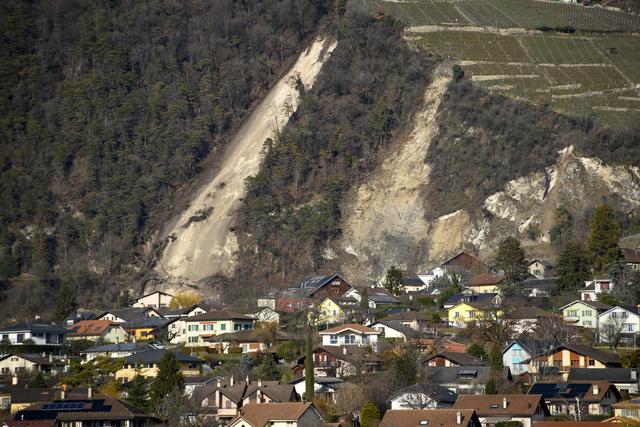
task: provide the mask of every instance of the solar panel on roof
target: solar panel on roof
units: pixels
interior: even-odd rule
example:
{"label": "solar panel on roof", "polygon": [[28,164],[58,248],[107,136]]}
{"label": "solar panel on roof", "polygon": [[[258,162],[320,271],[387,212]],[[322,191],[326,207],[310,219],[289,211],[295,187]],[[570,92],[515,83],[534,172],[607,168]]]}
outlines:
{"label": "solar panel on roof", "polygon": [[458,371],[459,376],[460,375],[476,375],[477,373],[477,369],[462,369]]}

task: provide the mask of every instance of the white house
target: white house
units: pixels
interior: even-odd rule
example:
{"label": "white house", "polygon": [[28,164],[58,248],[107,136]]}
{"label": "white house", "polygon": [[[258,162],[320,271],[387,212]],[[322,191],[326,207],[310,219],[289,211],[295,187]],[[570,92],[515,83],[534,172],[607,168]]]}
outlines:
{"label": "white house", "polygon": [[507,345],[502,352],[503,365],[509,368],[513,375],[519,375],[529,371],[529,365],[522,362],[531,358],[532,356],[540,354],[547,350],[551,350],[556,347],[559,343],[555,341],[519,340],[514,340]]}
{"label": "white house", "polygon": [[31,341],[37,345],[60,345],[64,343],[66,336],[70,331],[54,324],[51,324],[40,321],[21,323],[0,329],[0,341],[8,341],[13,345],[22,345]]}
{"label": "white house", "polygon": [[249,403],[242,406],[240,413],[226,425],[230,427],[256,427],[260,426],[281,427],[323,427],[326,425],[324,419],[320,413],[312,403],[292,402],[281,402],[279,403]]}
{"label": "white house", "polygon": [[637,307],[628,307],[616,306],[602,313],[597,316],[597,322],[600,338],[601,341],[606,342],[608,333],[604,332],[604,328],[611,327],[616,332],[624,335],[627,334],[634,334],[640,331],[640,318]]}
{"label": "white house", "polygon": [[432,282],[437,278],[444,277],[447,273],[445,268],[441,266],[436,267],[423,273],[417,273],[418,278],[426,285],[427,289],[431,287]]}
{"label": "white house", "polygon": [[401,340],[405,342],[417,336],[417,332],[412,328],[401,323],[397,321],[389,321],[385,320],[378,321],[368,325],[372,329],[381,332],[381,337],[389,339],[397,339]]}
{"label": "white house", "polygon": [[611,279],[606,278],[604,279],[596,279],[585,282],[585,287],[581,289],[581,301],[596,301],[599,293],[612,291],[614,284]]}
{"label": "white house", "polygon": [[164,307],[169,307],[170,303],[173,298],[173,295],[160,291],[156,291],[140,297],[132,303],[132,307],[151,307],[157,309]]}
{"label": "white house", "polygon": [[252,313],[250,313],[249,316],[254,317],[258,323],[274,323],[278,324],[280,320],[280,315],[273,309],[269,307],[263,307]]}
{"label": "white house", "polygon": [[437,384],[415,384],[404,389],[395,394],[390,400],[392,410],[438,409],[453,407],[458,397],[457,393]]}
{"label": "white house", "polygon": [[381,332],[359,324],[346,324],[333,327],[320,332],[319,333],[322,339],[322,345],[329,346],[350,346],[350,345],[363,347],[370,346],[375,350],[377,349],[378,338]]}
{"label": "white house", "polygon": [[98,316],[97,320],[108,320],[117,323],[124,323],[146,317],[155,317],[159,318],[164,317],[157,310],[151,307],[127,307],[127,308],[111,310],[103,313]]}
{"label": "white house", "polygon": [[27,354],[21,354],[13,353],[0,357],[0,375],[14,375],[38,372],[53,373],[62,373],[65,369],[65,363],[59,361],[55,361],[52,355],[45,357],[47,355]]}

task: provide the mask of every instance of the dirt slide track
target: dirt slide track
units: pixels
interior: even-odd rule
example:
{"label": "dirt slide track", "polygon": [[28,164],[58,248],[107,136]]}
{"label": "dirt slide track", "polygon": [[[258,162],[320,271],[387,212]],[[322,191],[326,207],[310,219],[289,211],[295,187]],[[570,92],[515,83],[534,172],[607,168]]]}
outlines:
{"label": "dirt slide track", "polygon": [[161,275],[187,282],[195,282],[217,273],[230,273],[233,269],[238,240],[230,229],[234,213],[240,200],[244,194],[244,181],[246,177],[256,174],[259,169],[263,144],[267,138],[273,138],[277,129],[285,126],[291,115],[297,108],[299,99],[291,83],[292,77],[298,75],[305,87],[309,88],[315,81],[322,67],[336,46],[336,42],[317,38],[307,50],[301,54],[294,66],[271,90],[265,98],[252,113],[229,144],[223,158],[219,172],[196,193],[190,206],[182,214],[166,237],[167,243],[157,268]]}

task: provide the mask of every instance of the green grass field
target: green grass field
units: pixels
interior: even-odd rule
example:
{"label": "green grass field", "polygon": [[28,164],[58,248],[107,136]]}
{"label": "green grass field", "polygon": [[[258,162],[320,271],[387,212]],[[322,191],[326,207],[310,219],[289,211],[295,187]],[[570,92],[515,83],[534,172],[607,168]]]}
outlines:
{"label": "green grass field", "polygon": [[[459,63],[469,78],[490,91],[548,106],[555,110],[569,114],[589,115],[610,126],[622,126],[632,122],[640,122],[640,16],[595,7],[589,8],[580,5],[526,0],[429,0],[398,2],[378,0],[352,0],[354,6],[373,12],[386,12],[408,25],[406,36],[417,45],[439,54],[444,60]],[[535,31],[540,26],[554,27],[571,26],[579,30],[573,34],[566,34]]]}

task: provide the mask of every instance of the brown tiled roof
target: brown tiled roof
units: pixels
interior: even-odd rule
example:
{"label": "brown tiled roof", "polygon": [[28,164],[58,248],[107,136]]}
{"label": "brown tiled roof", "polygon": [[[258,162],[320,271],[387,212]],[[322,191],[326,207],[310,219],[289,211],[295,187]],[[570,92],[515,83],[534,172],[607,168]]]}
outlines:
{"label": "brown tiled roof", "polygon": [[253,381],[248,384],[244,381],[238,381],[232,386],[225,382],[221,383],[219,389],[216,383],[208,389],[207,395],[213,395],[217,389],[230,400],[237,404],[255,393],[259,389],[266,395],[275,402],[287,402],[295,400],[294,385],[290,384],[282,384],[278,381],[260,381],[260,388],[257,381]]}
{"label": "brown tiled roof", "polygon": [[[477,416],[473,410],[437,409],[415,409],[413,410],[388,410],[381,421],[378,427],[417,427],[421,425],[444,427],[454,427],[466,426],[471,421],[474,426],[481,426]],[[457,424],[457,413],[460,413],[462,420],[462,424]]]}
{"label": "brown tiled roof", "polygon": [[467,286],[477,286],[496,285],[502,282],[506,277],[502,274],[482,273],[471,278]]}
{"label": "brown tiled roof", "polygon": [[70,336],[80,336],[82,335],[87,336],[100,335],[107,331],[111,325],[117,324],[108,320],[82,320],[75,323],[71,329],[71,332]]}
{"label": "brown tiled roof", "polygon": [[[548,416],[548,410],[541,395],[505,394],[492,394],[488,395],[459,395],[457,400],[454,405],[454,409],[473,409],[479,417],[512,416],[521,416],[528,417],[533,416],[540,405],[542,405],[545,411]],[[506,399],[506,408],[504,408],[504,403]]]}
{"label": "brown tiled roof", "polygon": [[106,395],[97,395],[91,399],[82,398],[78,399],[66,399],[63,401],[44,401],[36,403],[21,411],[18,411],[14,416],[15,419],[19,419],[26,414],[33,420],[44,419],[48,419],[52,411],[44,408],[46,404],[57,403],[70,403],[77,402],[82,405],[82,409],[74,412],[61,411],[56,413],[55,418],[57,420],[79,421],[84,420],[124,420],[142,417],[147,418],[152,418],[143,411]]}
{"label": "brown tiled roof", "polygon": [[640,263],[640,250],[636,249],[624,248],[622,248],[623,255],[624,257],[624,261],[628,263]]}
{"label": "brown tiled roof", "polygon": [[373,329],[360,324],[344,324],[327,329],[323,331],[320,331],[320,335],[329,334],[333,334],[343,332],[341,331],[351,330],[362,333],[375,334],[379,336],[380,332]]}
{"label": "brown tiled roof", "polygon": [[321,417],[315,408],[312,403],[290,402],[285,403],[251,403],[243,406],[238,417],[237,417],[228,424],[231,424],[239,418],[244,419],[254,427],[265,427],[271,420],[290,421],[298,421],[305,412],[310,409],[318,414],[319,419]]}
{"label": "brown tiled roof", "polygon": [[315,348],[314,353],[321,351],[325,351],[340,360],[344,360],[349,361],[355,358],[363,357],[367,363],[376,363],[382,361],[373,353],[369,352],[366,348],[357,346],[336,346],[324,345]]}

